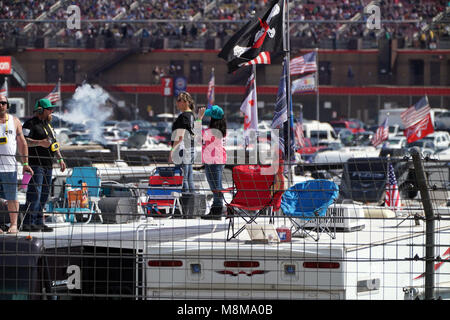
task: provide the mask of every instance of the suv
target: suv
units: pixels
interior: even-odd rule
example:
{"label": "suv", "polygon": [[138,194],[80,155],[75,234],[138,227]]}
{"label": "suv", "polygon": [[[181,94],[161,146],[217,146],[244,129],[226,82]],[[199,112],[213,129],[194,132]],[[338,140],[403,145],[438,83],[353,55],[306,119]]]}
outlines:
{"label": "suv", "polygon": [[434,145],[436,149],[436,151],[439,151],[444,150],[450,147],[450,135],[448,132],[442,131],[436,131],[428,135],[421,139],[428,141],[431,141]]}
{"label": "suv", "polygon": [[443,130],[450,131],[450,111],[446,111],[438,115],[435,120],[436,130]]}

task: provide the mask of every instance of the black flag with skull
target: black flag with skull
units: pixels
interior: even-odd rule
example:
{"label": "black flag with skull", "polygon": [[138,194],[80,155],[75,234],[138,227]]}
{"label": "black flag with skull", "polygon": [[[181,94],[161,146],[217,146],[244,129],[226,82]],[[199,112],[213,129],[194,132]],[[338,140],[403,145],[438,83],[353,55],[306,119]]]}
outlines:
{"label": "black flag with skull", "polygon": [[230,39],[224,46],[218,56],[227,61],[228,68],[228,72],[231,73],[242,67],[248,62],[256,58],[261,52],[279,52],[283,50],[283,42],[284,4],[285,0],[273,0],[268,8],[251,20],[235,34]]}

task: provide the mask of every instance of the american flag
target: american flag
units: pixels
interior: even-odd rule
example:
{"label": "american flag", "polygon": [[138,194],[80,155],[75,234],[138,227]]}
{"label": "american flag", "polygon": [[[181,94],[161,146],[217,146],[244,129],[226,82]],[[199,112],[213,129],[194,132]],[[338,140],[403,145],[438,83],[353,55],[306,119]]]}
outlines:
{"label": "american flag", "polygon": [[240,64],[239,67],[248,66],[258,64],[271,64],[271,61],[270,52],[264,51],[265,52],[261,52],[257,57],[253,59],[248,62]]}
{"label": "american flag", "polygon": [[379,145],[384,141],[387,140],[389,135],[388,118],[386,118],[383,123],[379,126],[374,135],[371,142],[372,142],[373,146],[377,147]]}
{"label": "american flag", "polygon": [[207,98],[208,103],[207,108],[210,109],[214,103],[215,97],[215,81],[214,68],[212,68],[210,81],[209,81],[208,85]]}
{"label": "american flag", "polygon": [[43,98],[50,100],[50,103],[51,101],[53,105],[54,104],[59,101],[61,100],[60,89],[60,83],[59,80],[57,84],[54,88],[46,97]]}
{"label": "american flag", "polygon": [[396,210],[401,208],[401,204],[400,193],[398,188],[397,181],[395,176],[394,169],[391,163],[389,163],[388,168],[388,182],[386,185],[386,189],[385,206],[388,207],[392,208]]}
{"label": "american flag", "polygon": [[425,96],[415,104],[403,112],[401,114],[401,118],[405,128],[408,128],[412,126],[418,122],[422,120],[428,116],[430,112],[430,108],[427,96]]}
{"label": "american flag", "polygon": [[302,56],[295,58],[290,61],[290,74],[292,75],[296,75],[305,73],[310,72],[317,72],[316,53],[317,52],[313,51]]}
{"label": "american flag", "polygon": [[[294,148],[295,144],[294,139],[294,134],[292,110],[292,99],[290,99],[290,107],[288,108],[286,97],[287,93],[286,86],[286,79],[288,76],[286,67],[287,63],[286,56],[283,65],[283,71],[280,80],[278,89],[274,115],[272,122],[271,129],[280,129],[279,136],[279,149],[283,156],[283,159],[291,161],[295,159],[295,152]],[[288,116],[288,111],[290,111],[290,123],[288,124],[289,119]],[[288,154],[290,155],[290,159],[288,159]],[[289,145],[286,144],[289,140]]]}
{"label": "american flag", "polygon": [[295,126],[295,135],[297,142],[298,147],[301,148],[305,147],[306,146],[305,141],[305,139],[303,131],[303,113],[304,112],[300,111],[300,115]]}
{"label": "american flag", "polygon": [[8,90],[8,85],[7,80],[5,77],[4,83],[0,89],[0,95],[2,95],[8,98],[9,93]]}

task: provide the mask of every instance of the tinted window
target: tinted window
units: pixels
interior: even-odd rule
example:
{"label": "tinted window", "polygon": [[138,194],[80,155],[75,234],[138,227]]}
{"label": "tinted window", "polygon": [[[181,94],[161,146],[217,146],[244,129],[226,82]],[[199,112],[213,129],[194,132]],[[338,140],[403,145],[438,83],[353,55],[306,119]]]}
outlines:
{"label": "tinted window", "polygon": [[375,162],[357,162],[349,163],[348,168],[350,179],[355,180],[384,180],[386,176],[386,172],[385,165],[381,162]]}

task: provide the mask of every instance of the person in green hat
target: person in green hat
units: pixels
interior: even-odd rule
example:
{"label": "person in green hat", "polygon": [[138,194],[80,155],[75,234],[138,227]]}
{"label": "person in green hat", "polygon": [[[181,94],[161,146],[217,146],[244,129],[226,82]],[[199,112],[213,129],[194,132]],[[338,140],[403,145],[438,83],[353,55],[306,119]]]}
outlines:
{"label": "person in green hat", "polygon": [[34,173],[28,185],[26,200],[26,206],[28,210],[24,218],[23,223],[22,230],[35,232],[39,231],[46,232],[50,232],[54,230],[44,224],[43,213],[43,209],[48,199],[52,178],[53,161],[56,158],[60,168],[61,172],[65,172],[66,166],[59,149],[59,145],[56,139],[55,133],[51,125],[52,115],[55,106],[49,100],[44,98],[37,101],[34,107],[34,116],[23,124],[23,132],[28,145],[29,157],[29,163]]}

